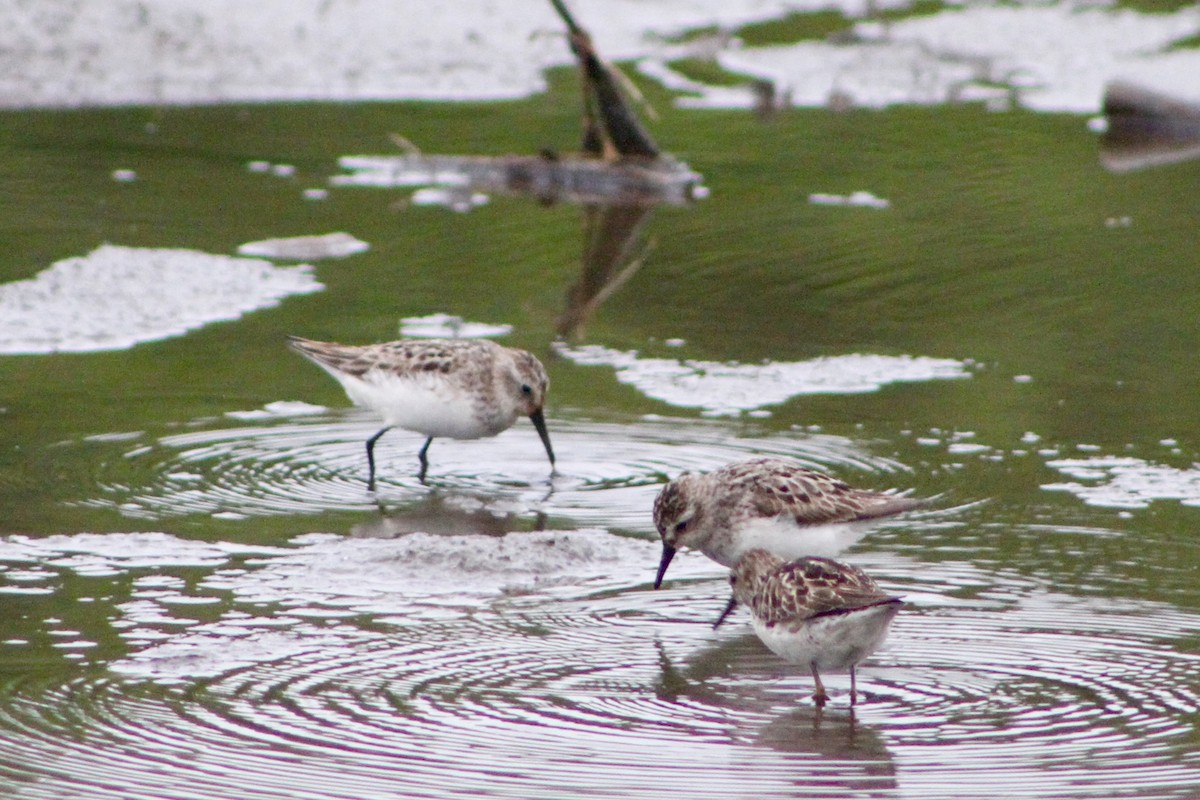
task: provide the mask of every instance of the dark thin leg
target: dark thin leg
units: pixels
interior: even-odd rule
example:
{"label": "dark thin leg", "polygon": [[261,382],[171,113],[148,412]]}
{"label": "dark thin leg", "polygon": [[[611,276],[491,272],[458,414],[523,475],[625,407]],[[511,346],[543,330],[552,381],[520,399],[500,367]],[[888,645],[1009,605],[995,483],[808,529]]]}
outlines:
{"label": "dark thin leg", "polygon": [[428,437],[418,456],[419,457],[420,469],[418,474],[418,478],[421,483],[425,484],[425,478],[428,465],[427,457],[427,453],[434,437]]}
{"label": "dark thin leg", "polygon": [[855,666],[851,665],[849,670],[850,674],[850,683],[851,687],[850,692],[850,699],[852,708],[856,703],[856,677]]}
{"label": "dark thin leg", "polygon": [[815,691],[813,695],[813,700],[819,708],[823,708],[828,699],[828,696],[819,675],[815,662],[810,665],[815,685]]}
{"label": "dark thin leg", "polygon": [[375,491],[375,465],[373,451],[376,441],[385,433],[390,430],[390,426],[384,428],[368,439],[366,443],[366,449],[369,468],[368,491]]}

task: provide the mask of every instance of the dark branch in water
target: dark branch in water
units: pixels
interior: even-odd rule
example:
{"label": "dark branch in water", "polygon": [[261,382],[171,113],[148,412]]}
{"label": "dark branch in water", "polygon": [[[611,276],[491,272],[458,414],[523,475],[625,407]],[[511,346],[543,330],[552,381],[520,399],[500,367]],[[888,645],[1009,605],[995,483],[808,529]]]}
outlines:
{"label": "dark branch in water", "polygon": [[646,130],[621,91],[613,71],[598,56],[588,33],[579,25],[561,0],[550,0],[568,28],[569,44],[580,65],[583,90],[583,151],[611,158],[658,158],[662,152]]}
{"label": "dark branch in water", "polygon": [[588,323],[601,305],[639,270],[645,260],[648,248],[642,243],[641,231],[655,211],[652,205],[614,204],[591,204],[585,208],[585,236],[581,275],[567,291],[565,310],[556,322],[556,331],[563,339],[582,339]]}
{"label": "dark branch in water", "polygon": [[700,176],[683,163],[661,151],[643,127],[620,86],[621,75],[597,55],[587,32],[581,28],[561,0],[550,0],[567,27],[571,47],[579,63],[583,91],[584,153],[527,155],[481,156],[425,155],[408,140],[398,136],[392,138],[406,153],[399,156],[344,156],[340,166],[354,174],[334,176],[333,184],[385,187],[444,187],[443,192],[427,192],[421,202],[439,203],[462,211],[475,204],[475,192],[502,192],[532,197],[544,203],[569,202],[590,205],[619,205],[646,208],[661,204],[686,204],[707,194]]}
{"label": "dark branch in water", "polygon": [[551,0],[552,5],[563,20],[568,29],[571,34],[583,33],[583,29],[578,24],[570,12],[561,0]]}

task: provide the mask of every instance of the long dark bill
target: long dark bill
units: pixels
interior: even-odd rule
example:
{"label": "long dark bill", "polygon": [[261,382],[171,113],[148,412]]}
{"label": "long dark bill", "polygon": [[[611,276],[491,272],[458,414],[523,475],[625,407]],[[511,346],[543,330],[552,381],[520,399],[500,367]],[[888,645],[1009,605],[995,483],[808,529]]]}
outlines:
{"label": "long dark bill", "polygon": [[549,437],[545,422],[543,410],[538,409],[528,416],[533,423],[545,447],[550,462],[553,468],[555,462],[555,457]]}
{"label": "long dark bill", "polygon": [[735,609],[737,605],[736,595],[731,597],[726,607],[713,624],[713,629],[717,629]]}
{"label": "long dark bill", "polygon": [[663,542],[663,550],[654,585],[655,590],[660,588],[667,569],[673,558],[677,549]]}

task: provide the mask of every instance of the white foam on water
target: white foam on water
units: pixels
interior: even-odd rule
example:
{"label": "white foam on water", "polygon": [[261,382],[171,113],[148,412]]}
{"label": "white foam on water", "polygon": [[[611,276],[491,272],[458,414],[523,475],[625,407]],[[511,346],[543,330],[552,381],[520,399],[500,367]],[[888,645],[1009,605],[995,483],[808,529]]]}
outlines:
{"label": "white foam on water", "polygon": [[[122,533],[0,538],[0,565],[15,565],[27,572],[38,566],[38,579],[63,571],[95,576],[149,570],[135,580],[130,599],[117,605],[121,616],[112,623],[135,651],[111,664],[113,672],[154,679],[192,679],[216,676],[250,665],[284,659],[306,651],[353,646],[356,641],[382,634],[337,621],[363,614],[399,624],[420,620],[460,618],[509,598],[531,595],[568,598],[649,583],[661,552],[657,541],[617,536],[598,529],[514,532],[499,536],[413,533],[392,538],[361,538],[319,533],[299,535],[286,548],[184,540],[166,533]],[[718,568],[699,554],[685,553],[675,562],[672,579],[710,575]],[[234,604],[217,621],[190,617],[189,608],[209,606],[218,601]],[[194,586],[171,574],[171,569],[206,568],[209,575]],[[255,617],[255,607],[271,611]]]}
{"label": "white foam on water", "polygon": [[513,326],[509,324],[495,324],[467,321],[461,317],[444,313],[435,313],[421,317],[408,317],[401,320],[400,333],[403,337],[422,338],[485,338],[505,336],[512,332]]}
{"label": "white foam on water", "polygon": [[657,542],[618,536],[596,529],[573,531],[520,531],[497,536],[412,533],[394,538],[351,538],[329,534],[307,534],[292,540],[296,548],[263,560],[259,569],[226,576],[212,575],[200,584],[205,590],[227,591],[243,602],[277,604],[285,608],[317,606],[353,610],[359,613],[405,613],[417,598],[433,604],[473,605],[503,597],[578,585],[594,581],[628,583],[648,580],[661,551]]}
{"label": "white foam on water", "polygon": [[316,405],[301,401],[274,401],[258,409],[226,412],[225,416],[240,420],[267,420],[291,417],[313,416],[327,413],[328,409],[324,406]]}
{"label": "white foam on water", "polygon": [[797,395],[834,393],[855,394],[877,391],[890,383],[967,378],[971,374],[966,363],[959,360],[918,356],[892,356],[861,354],[825,357],[799,362],[769,362],[761,364],[747,364],[640,357],[636,351],[621,351],[597,345],[573,347],[561,343],[555,346],[558,354],[580,365],[613,367],[618,381],[634,387],[647,396],[680,408],[696,408],[711,416],[734,415],[782,403]]}
{"label": "white foam on water", "polygon": [[431,206],[442,207],[461,213],[465,213],[489,203],[489,197],[485,194],[471,191],[465,188],[439,187],[426,187],[419,189],[412,194],[408,201],[417,206]]}
{"label": "white foam on water", "polygon": [[863,207],[877,209],[889,209],[891,204],[889,200],[878,197],[871,192],[859,190],[847,195],[842,195],[827,193],[813,193],[808,196],[809,203],[815,205],[836,206]]}
{"label": "white foam on water", "polygon": [[1087,505],[1118,508],[1146,508],[1156,500],[1177,500],[1188,506],[1200,506],[1200,465],[1194,465],[1187,470],[1153,463],[1134,457],[1110,456],[1094,456],[1083,458],[1048,460],[1047,465],[1076,480],[1045,484],[1041,487],[1046,490],[1071,492]]}
{"label": "white foam on water", "polygon": [[[1011,101],[1035,111],[1093,113],[1100,109],[1104,86],[1119,77],[1186,98],[1200,99],[1200,50],[1169,50],[1174,42],[1200,34],[1200,10],[1194,7],[1167,14],[1150,14],[1066,2],[1034,5],[997,5],[982,3],[888,23],[862,22],[855,24],[853,42],[810,41],[791,45],[724,50],[716,59],[728,71],[768,80],[795,106],[838,104],[879,108],[897,104],[936,104],[977,99],[1005,106]],[[685,103],[694,107],[752,106],[755,100],[747,89],[724,87],[703,90]]]}
{"label": "white foam on water", "polygon": [[[0,40],[0,104],[12,107],[300,100],[480,100],[524,97],[545,90],[544,70],[572,63],[561,23],[547,2],[505,3],[498,0],[456,0],[452,8],[421,0],[363,0],[335,4],[319,0],[111,0],[79,3],[63,0],[16,4],[7,0]],[[856,19],[869,13],[865,0],[573,0],[570,7],[608,60],[641,60],[641,71],[675,90],[693,92],[686,104],[707,107],[750,107],[756,100],[749,86],[709,87],[672,72],[666,63],[682,57],[713,58],[728,71],[772,81],[789,103],[814,107],[834,102],[873,107],[980,100],[1006,105],[1012,100],[1038,111],[1095,112],[1107,81],[1123,79],[1200,100],[1200,50],[1170,46],[1200,33],[1200,10],[1193,6],[1169,13],[1147,14],[1102,2],[952,4],[937,13],[886,22],[863,20],[837,41],[810,41],[770,47],[747,47],[729,32],[743,24],[781,18],[791,13],[834,10]],[[672,43],[681,32],[715,27],[715,35]],[[879,2],[876,9],[908,7],[902,2]]]}
{"label": "white foam on water", "polygon": [[58,352],[84,352],[127,349],[139,343],[177,336],[210,323],[235,319],[249,312],[274,306],[287,296],[317,292],[325,287],[315,279],[311,265],[279,267],[265,261],[211,254],[185,249],[136,248],[105,244],[85,256],[62,259],[32,278],[0,285],[0,354],[32,354]]}
{"label": "white foam on water", "polygon": [[[42,0],[5,9],[6,25],[0,35],[0,99],[8,106],[175,103],[323,99],[421,99],[454,100],[511,99],[544,90],[544,69],[572,62],[561,23],[548,2],[508,3],[497,0],[456,0],[452,7],[427,0],[358,0],[339,4],[320,0],[149,0],[109,0],[79,3],[68,0]],[[650,4],[633,0],[576,0],[570,7],[597,39],[607,59],[628,59],[656,46],[646,34],[664,34],[717,21],[727,26],[770,17],[786,5],[776,0],[731,0],[705,7],[690,0],[666,0]]]}
{"label": "white foam on water", "polygon": [[222,565],[235,555],[245,556],[284,552],[279,548],[245,546],[222,542],[213,543],[183,539],[161,532],[140,533],[85,533],[36,537],[17,535],[0,538],[0,562],[37,563],[61,569],[65,568],[83,574],[107,574],[138,569],[160,569],[170,567],[210,567]]}
{"label": "white foam on water", "polygon": [[368,250],[371,245],[347,233],[336,232],[328,234],[268,239],[245,243],[239,246],[237,251],[239,255],[288,260],[318,260],[332,258],[342,258]]}

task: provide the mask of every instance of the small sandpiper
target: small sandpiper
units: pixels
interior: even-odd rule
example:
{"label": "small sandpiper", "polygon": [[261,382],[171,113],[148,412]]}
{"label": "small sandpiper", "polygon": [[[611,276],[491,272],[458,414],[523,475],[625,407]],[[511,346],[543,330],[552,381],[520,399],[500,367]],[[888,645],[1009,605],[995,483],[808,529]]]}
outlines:
{"label": "small sandpiper", "polygon": [[713,627],[719,626],[739,603],[748,607],[753,615],[753,627],[760,640],[777,656],[810,667],[815,684],[814,701],[822,708],[829,699],[819,673],[850,671],[850,705],[857,703],[855,666],[875,651],[885,640],[890,624],[904,603],[899,597],[883,592],[873,579],[854,566],[822,557],[807,557],[789,562],[763,549],[757,548],[744,552],[729,577],[734,594]]}
{"label": "small sandpiper", "polygon": [[758,546],[790,559],[807,555],[833,556],[862,536],[874,521],[922,506],[925,501],[901,495],[855,488],[837,479],[784,458],[762,457],[734,463],[705,474],[686,473],[666,484],[655,500],[653,517],[664,547],[654,586],[659,588],[678,547],[695,548],[724,566],[732,567],[744,551]]}
{"label": "small sandpiper", "polygon": [[555,458],[545,423],[543,410],[549,381],[542,363],[527,351],[505,347],[485,339],[415,339],[360,346],[320,342],[289,335],[289,345],[337,379],[353,402],[371,409],[383,417],[385,427],[365,442],[369,469],[368,490],[375,490],[374,444],[392,426],[424,434],[427,438],[419,453],[419,480],[424,482],[428,466],[427,453],[434,437],[470,439],[494,436],[512,426],[519,415],[529,416],[538,432],[553,468]]}

